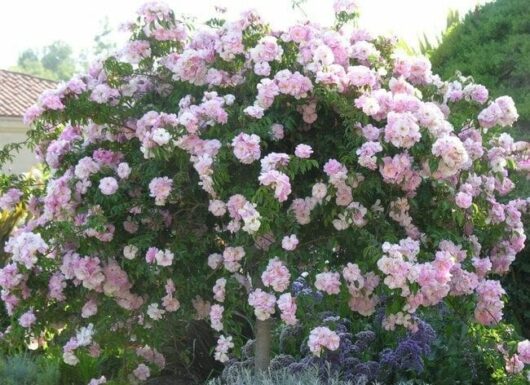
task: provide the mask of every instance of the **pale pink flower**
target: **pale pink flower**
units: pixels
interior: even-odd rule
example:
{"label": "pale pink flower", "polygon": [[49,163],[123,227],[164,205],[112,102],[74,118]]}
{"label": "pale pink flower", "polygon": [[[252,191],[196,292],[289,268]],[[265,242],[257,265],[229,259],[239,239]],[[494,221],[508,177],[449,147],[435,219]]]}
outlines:
{"label": "pale pink flower", "polygon": [[[51,277],[48,285],[49,291],[49,297],[58,301],[64,301],[66,298],[63,292],[67,285],[65,281],[64,275],[60,272],[56,272]],[[0,271],[0,286],[5,287],[2,283],[2,271]]]}
{"label": "pale pink flower", "polygon": [[90,97],[91,100],[99,104],[104,104],[108,103],[112,105],[116,104],[116,99],[119,98],[120,94],[119,90],[112,88],[106,84],[98,84],[92,91]]}
{"label": "pale pink flower", "polygon": [[529,340],[525,340],[520,342],[519,342],[517,346],[517,350],[519,359],[525,364],[530,364],[530,342]]}
{"label": "pale pink flower", "polygon": [[263,173],[272,170],[276,170],[281,167],[284,167],[288,165],[290,159],[289,155],[284,153],[280,153],[272,152],[267,155],[261,159],[260,164],[261,162],[261,172]]}
{"label": "pale pink flower", "polygon": [[148,41],[140,40],[135,40],[130,42],[122,49],[121,53],[122,59],[127,62],[133,64],[138,64],[141,60],[150,56],[151,54],[150,44]]}
{"label": "pale pink flower", "polygon": [[102,376],[98,378],[92,378],[88,384],[89,385],[100,385],[108,383],[105,376]]}
{"label": "pale pink flower", "polygon": [[174,255],[171,251],[166,249],[167,250],[161,250],[156,253],[155,258],[157,265],[160,266],[164,267],[171,266],[173,262],[174,256]]}
{"label": "pale pink flower", "polygon": [[297,307],[295,298],[289,293],[284,293],[278,298],[277,303],[279,309],[281,313],[281,319],[288,325],[295,325],[298,321],[296,318]]}
{"label": "pale pink flower", "polygon": [[118,176],[122,179],[127,179],[131,172],[131,169],[128,163],[123,162],[119,164],[117,168],[117,172]]}
{"label": "pale pink flower", "polygon": [[240,160],[244,164],[250,164],[259,159],[261,155],[260,144],[260,137],[254,134],[249,135],[244,133],[240,133],[239,135],[235,137],[232,141],[233,151],[236,158]]}
{"label": "pale pink flower", "polygon": [[157,144],[161,146],[162,146],[170,142],[171,136],[167,130],[163,128],[156,128],[152,133],[151,139]]}
{"label": "pale pink flower", "polygon": [[28,269],[32,269],[37,262],[38,259],[37,254],[39,253],[44,254],[48,249],[48,245],[45,243],[40,234],[31,232],[19,232],[19,233],[12,235],[7,242],[4,249],[7,252],[12,254],[12,261],[23,265]]}
{"label": "pale pink flower", "polygon": [[245,254],[243,247],[240,246],[236,247],[226,247],[223,253],[223,261],[225,269],[232,273],[238,271],[241,266],[240,261],[244,258]]}
{"label": "pale pink flower", "polygon": [[97,314],[98,308],[96,300],[90,299],[83,305],[81,314],[82,318],[88,318],[96,314]]}
{"label": "pale pink flower", "polygon": [[262,185],[267,186],[272,185],[275,189],[275,196],[279,202],[283,202],[287,200],[289,195],[291,192],[291,186],[289,178],[286,174],[276,170],[271,170],[261,174],[258,179]]}
{"label": "pale pink flower", "polygon": [[499,281],[491,280],[483,280],[477,286],[476,291],[478,298],[477,304],[475,308],[475,319],[480,323],[488,326],[496,324],[502,319],[503,314],[502,310],[504,306],[502,299],[502,295],[506,294]]}
{"label": "pale pink flower", "polygon": [[168,294],[162,298],[162,305],[165,309],[165,310],[169,312],[173,312],[177,311],[180,307],[180,302],[170,294]]}
{"label": "pale pink flower", "polygon": [[334,177],[339,179],[341,178],[345,178],[347,174],[347,172],[346,167],[336,160],[334,159],[329,159],[324,166],[324,172],[330,177]]}
{"label": "pale pink flower", "polygon": [[37,320],[37,319],[32,309],[31,309],[20,316],[18,321],[20,325],[24,328],[30,328]]}
{"label": "pale pink flower", "polygon": [[137,255],[139,250],[137,246],[133,245],[128,245],[124,247],[123,254],[125,258],[130,260],[134,259]]}
{"label": "pale pink flower", "polygon": [[355,289],[358,290],[362,289],[364,286],[364,278],[357,264],[348,263],[343,270],[343,277],[350,285],[354,285]]}
{"label": "pale pink flower", "polygon": [[454,175],[466,166],[468,165],[469,155],[460,139],[458,137],[450,135],[445,135],[445,136],[438,138],[432,147],[432,151],[433,155],[441,157],[441,161],[437,171],[441,177],[449,177]]}
{"label": "pale pink flower", "polygon": [[100,180],[99,184],[99,188],[101,192],[105,195],[112,195],[117,191],[118,187],[118,183],[115,178],[111,177],[105,177]]}
{"label": "pale pink flower", "polygon": [[11,210],[19,203],[21,198],[23,194],[20,190],[15,188],[10,188],[5,194],[0,197],[0,208],[3,210]]}
{"label": "pale pink flower", "polygon": [[47,110],[63,110],[65,107],[61,100],[61,99],[58,95],[54,94],[54,90],[46,90],[40,95],[39,100],[42,109]]}
{"label": "pale pink flower", "polygon": [[359,65],[357,66],[350,66],[348,69],[347,76],[349,84],[356,87],[362,87],[366,86],[371,87],[375,86],[377,81],[376,76],[374,71],[366,66]]}
{"label": "pale pink flower", "polygon": [[322,201],[326,196],[327,192],[327,188],[326,184],[322,183],[315,183],[312,188],[312,196],[319,201]]}
{"label": "pale pink flower", "polygon": [[300,144],[296,146],[295,151],[295,155],[299,158],[309,158],[313,152],[311,146],[304,144]]}
{"label": "pale pink flower", "polygon": [[234,347],[234,343],[232,341],[232,336],[224,337],[226,336],[221,335],[218,340],[217,343],[215,350],[214,359],[222,363],[226,363],[229,359],[228,355],[228,351]]}
{"label": "pale pink flower", "polygon": [[310,333],[308,341],[308,346],[310,350],[315,356],[320,357],[323,347],[331,351],[337,350],[340,344],[340,339],[338,335],[327,327],[315,327]]}
{"label": "pale pink flower", "polygon": [[209,315],[212,329],[219,331],[223,330],[223,324],[222,322],[224,309],[223,305],[215,304],[210,307],[210,310]]}
{"label": "pale pink flower", "polygon": [[44,111],[44,109],[39,106],[35,104],[31,106],[25,111],[23,118],[23,123],[28,126],[29,126],[37,119],[41,116]]}
{"label": "pale pink flower", "polygon": [[484,104],[488,99],[489,93],[486,87],[482,85],[478,84],[467,84],[463,90],[464,95],[468,98],[472,100],[481,104]]}
{"label": "pale pink flower", "polygon": [[226,212],[226,205],[223,201],[219,200],[210,200],[208,210],[215,216],[219,217],[223,216]]}
{"label": "pale pink flower", "polygon": [[280,92],[280,93],[292,96],[296,99],[306,98],[313,89],[313,85],[310,79],[297,71],[293,73],[288,69],[284,69],[276,73],[274,79]]}
{"label": "pale pink flower", "polygon": [[356,13],[359,7],[356,0],[335,0],[333,4],[333,8],[336,14],[343,12],[350,14]]}
{"label": "pale pink flower", "polygon": [[276,297],[272,294],[267,293],[260,289],[257,289],[250,293],[248,299],[248,303],[254,308],[254,312],[257,318],[258,319],[263,321],[269,319],[275,312]]}
{"label": "pale pink flower", "polygon": [[213,253],[208,256],[208,266],[213,270],[215,270],[220,267],[223,262],[223,257],[222,255],[217,253]]}
{"label": "pale pink flower", "polygon": [[384,150],[383,149],[380,143],[376,141],[371,141],[363,143],[360,148],[356,150],[356,153],[359,157],[358,161],[361,166],[368,168],[372,170],[377,170],[377,159],[376,154]]}
{"label": "pale pink flower", "polygon": [[524,362],[522,362],[517,354],[514,354],[513,356],[505,358],[505,366],[507,373],[511,374],[515,374],[520,373],[523,371],[524,367]]}
{"label": "pale pink flower", "polygon": [[220,278],[218,279],[217,279],[215,284],[212,290],[213,290],[214,295],[214,299],[219,302],[224,302],[225,298],[225,289],[227,281],[226,278]]}
{"label": "pale pink flower", "polygon": [[247,115],[257,119],[261,119],[264,115],[264,111],[265,112],[264,108],[258,105],[251,105],[253,106],[249,106],[244,109],[244,113]]}
{"label": "pale pink flower", "polygon": [[159,206],[163,206],[172,191],[173,181],[167,177],[157,177],[152,180],[149,185],[150,196],[155,198],[155,204]]}
{"label": "pale pink flower", "polygon": [[136,378],[141,381],[146,381],[150,376],[151,375],[149,367],[148,367],[144,364],[139,364],[136,369],[133,370],[133,373]]}
{"label": "pale pink flower", "polygon": [[284,133],[284,129],[283,125],[276,123],[271,125],[271,135],[273,139],[273,140],[277,141],[283,139],[285,134]]}
{"label": "pale pink flower", "polygon": [[261,277],[263,284],[267,287],[272,287],[275,291],[279,292],[283,292],[288,288],[291,275],[285,264],[276,257],[276,258],[269,260],[266,270],[262,273]]}
{"label": "pale pink flower", "polygon": [[256,75],[263,76],[269,76],[271,71],[271,68],[269,63],[267,62],[259,62],[254,65],[254,72]]}
{"label": "pale pink flower", "polygon": [[387,124],[385,128],[385,133],[384,137],[385,141],[390,143],[399,148],[411,148],[416,143],[420,141],[421,137],[419,125],[417,124],[417,120],[411,112],[405,112],[399,113],[391,111],[387,117]]}
{"label": "pale pink flower", "polygon": [[324,272],[316,275],[315,286],[317,289],[323,291],[328,294],[339,294],[340,290],[340,274],[336,272]]}
{"label": "pale pink flower", "polygon": [[455,201],[457,206],[461,208],[465,209],[469,208],[472,204],[472,197],[471,195],[464,192],[458,192],[455,197]]}
{"label": "pale pink flower", "polygon": [[274,61],[278,61],[282,58],[283,51],[282,47],[277,43],[277,39],[272,36],[265,36],[260,39],[257,45],[249,50],[250,56],[253,61],[257,63]]}
{"label": "pale pink flower", "polygon": [[291,251],[295,250],[299,242],[295,234],[291,234],[293,235],[285,236],[282,240],[282,247],[284,250]]}
{"label": "pale pink flower", "polygon": [[147,315],[152,319],[156,321],[157,320],[161,320],[163,316],[166,312],[164,309],[160,309],[158,303],[153,303],[149,305],[148,306],[147,311]]}

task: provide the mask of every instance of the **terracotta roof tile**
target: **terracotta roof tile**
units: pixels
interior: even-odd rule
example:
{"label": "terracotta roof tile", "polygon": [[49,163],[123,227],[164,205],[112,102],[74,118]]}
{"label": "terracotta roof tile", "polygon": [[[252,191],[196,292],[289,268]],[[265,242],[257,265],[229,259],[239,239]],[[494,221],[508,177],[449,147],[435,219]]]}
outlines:
{"label": "terracotta roof tile", "polygon": [[0,70],[0,116],[15,116],[13,117],[23,116],[26,109],[35,103],[38,97],[44,90],[56,88],[57,83],[53,81],[25,74],[4,70]]}

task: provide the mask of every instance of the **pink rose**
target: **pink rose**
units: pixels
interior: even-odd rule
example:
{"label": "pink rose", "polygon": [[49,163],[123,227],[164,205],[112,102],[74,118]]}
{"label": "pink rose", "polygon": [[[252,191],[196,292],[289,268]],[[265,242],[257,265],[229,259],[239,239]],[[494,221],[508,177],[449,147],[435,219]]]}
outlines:
{"label": "pink rose", "polygon": [[296,146],[295,151],[295,155],[299,158],[309,158],[313,152],[311,146],[304,144],[300,144]]}
{"label": "pink rose", "polygon": [[293,234],[289,236],[285,236],[282,240],[282,248],[285,250],[290,251],[295,250],[299,242],[295,234]]}
{"label": "pink rose", "polygon": [[105,195],[112,195],[117,191],[118,187],[118,183],[115,178],[111,177],[105,177],[100,180],[99,187],[100,191]]}
{"label": "pink rose", "polygon": [[337,350],[340,344],[340,339],[338,335],[333,331],[326,327],[317,327],[310,332],[308,341],[308,345],[310,350],[315,356],[320,357],[323,348],[327,348],[327,349],[332,351]]}

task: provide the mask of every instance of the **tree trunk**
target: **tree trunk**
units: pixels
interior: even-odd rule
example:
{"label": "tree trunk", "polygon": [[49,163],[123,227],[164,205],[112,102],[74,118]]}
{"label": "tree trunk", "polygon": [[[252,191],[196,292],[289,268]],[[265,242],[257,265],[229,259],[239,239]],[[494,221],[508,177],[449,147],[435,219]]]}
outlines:
{"label": "tree trunk", "polygon": [[268,369],[270,364],[271,356],[271,347],[272,333],[271,335],[272,318],[264,321],[256,320],[256,330],[255,353],[255,367],[256,371],[264,371]]}

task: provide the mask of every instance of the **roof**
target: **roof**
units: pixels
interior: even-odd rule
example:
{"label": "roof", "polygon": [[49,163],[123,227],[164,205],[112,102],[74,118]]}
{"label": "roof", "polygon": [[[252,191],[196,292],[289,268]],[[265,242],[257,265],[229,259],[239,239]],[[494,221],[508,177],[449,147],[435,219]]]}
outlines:
{"label": "roof", "polygon": [[55,89],[58,83],[38,77],[26,74],[4,70],[0,70],[0,116],[20,117],[24,115],[26,109],[35,103],[39,95],[44,91],[48,89]]}

